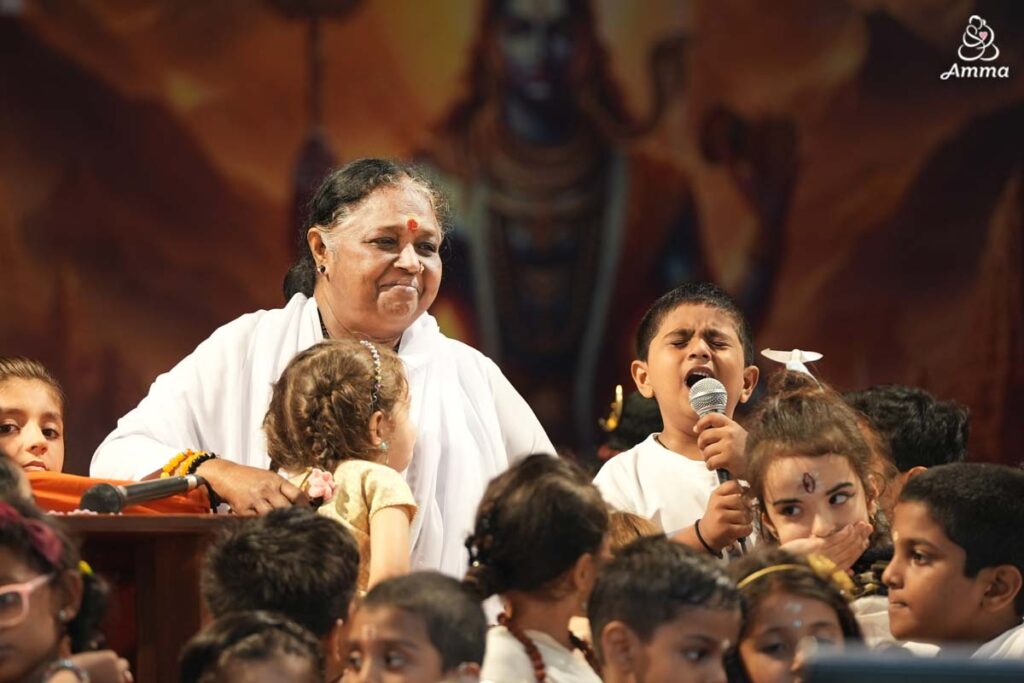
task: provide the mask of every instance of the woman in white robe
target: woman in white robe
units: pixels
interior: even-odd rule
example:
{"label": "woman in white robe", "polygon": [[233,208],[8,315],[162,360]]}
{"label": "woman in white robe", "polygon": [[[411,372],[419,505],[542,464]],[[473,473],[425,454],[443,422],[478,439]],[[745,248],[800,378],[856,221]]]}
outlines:
{"label": "woman in white robe", "polygon": [[326,337],[366,339],[395,348],[406,364],[411,394],[411,416],[417,427],[417,444],[406,478],[420,507],[412,527],[412,569],[434,568],[461,577],[467,565],[464,542],[486,483],[517,459],[533,452],[555,452],[533,412],[492,361],[474,349],[442,335],[434,318],[426,312],[436,296],[441,277],[440,246],[448,213],[444,198],[413,168],[389,161],[368,159],[352,162],[329,175],[315,198],[306,236],[310,249],[288,275],[295,292],[284,308],[247,314],[221,327],[170,371],[158,377],[141,403],[124,417],[93,455],[92,476],[141,480],[160,470],[176,453],[188,448],[217,452],[219,458],[201,463],[198,471],[236,512],[260,513],[302,500],[302,492],[270,470],[262,427],[273,384],[294,355]]}

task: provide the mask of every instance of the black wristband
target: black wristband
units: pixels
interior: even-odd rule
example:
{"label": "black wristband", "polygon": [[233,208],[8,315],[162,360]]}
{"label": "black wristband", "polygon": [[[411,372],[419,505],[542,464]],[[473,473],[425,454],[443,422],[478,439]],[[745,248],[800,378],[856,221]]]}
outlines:
{"label": "black wristband", "polygon": [[716,552],[708,543],[704,538],[701,533],[699,525],[700,519],[697,519],[694,524],[695,533],[698,539],[707,551],[709,553],[715,557],[721,559],[723,556],[721,552]]}
{"label": "black wristband", "polygon": [[217,456],[213,453],[207,452],[195,458],[189,467],[186,473],[187,475],[191,475],[195,474],[199,467],[201,465],[209,460],[215,459]]}

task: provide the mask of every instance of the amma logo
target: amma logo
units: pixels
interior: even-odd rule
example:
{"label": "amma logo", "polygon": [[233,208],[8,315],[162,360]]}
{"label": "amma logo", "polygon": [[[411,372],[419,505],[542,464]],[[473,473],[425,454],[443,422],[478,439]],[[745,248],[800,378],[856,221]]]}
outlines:
{"label": "amma logo", "polygon": [[[958,50],[958,58],[964,62],[991,62],[999,58],[1000,50],[995,44],[995,32],[982,17],[972,14],[962,36],[962,44]],[[984,65],[965,65],[954,62],[948,71],[941,74],[940,79],[946,80],[952,77],[959,78],[1009,78],[1010,70],[1008,66]]]}

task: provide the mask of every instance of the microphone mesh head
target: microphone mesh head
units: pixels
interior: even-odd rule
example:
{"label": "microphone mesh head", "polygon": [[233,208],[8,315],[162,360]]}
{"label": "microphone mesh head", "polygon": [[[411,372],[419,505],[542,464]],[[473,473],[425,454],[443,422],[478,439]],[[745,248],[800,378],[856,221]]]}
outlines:
{"label": "microphone mesh head", "polygon": [[78,509],[92,511],[100,513],[116,513],[121,511],[123,502],[116,487],[110,484],[102,483],[94,486],[85,491],[81,497]]}
{"label": "microphone mesh head", "polygon": [[710,413],[724,413],[728,402],[728,394],[723,384],[718,379],[707,377],[696,382],[690,390],[689,395],[690,404],[694,411],[701,417]]}

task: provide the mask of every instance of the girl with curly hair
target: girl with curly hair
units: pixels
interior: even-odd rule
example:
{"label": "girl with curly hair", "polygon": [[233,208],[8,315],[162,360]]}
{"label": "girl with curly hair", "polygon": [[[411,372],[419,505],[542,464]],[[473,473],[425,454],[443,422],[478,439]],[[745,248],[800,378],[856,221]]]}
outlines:
{"label": "girl with curly hair", "polygon": [[359,590],[365,591],[383,579],[409,572],[410,525],[418,506],[402,474],[410,465],[416,437],[415,428],[409,417],[410,396],[402,362],[393,351],[365,340],[326,340],[301,353],[290,362],[273,389],[271,402],[263,424],[272,466],[288,473],[292,482],[305,491],[320,513],[344,524],[355,535],[360,551]]}

